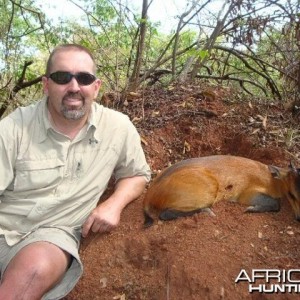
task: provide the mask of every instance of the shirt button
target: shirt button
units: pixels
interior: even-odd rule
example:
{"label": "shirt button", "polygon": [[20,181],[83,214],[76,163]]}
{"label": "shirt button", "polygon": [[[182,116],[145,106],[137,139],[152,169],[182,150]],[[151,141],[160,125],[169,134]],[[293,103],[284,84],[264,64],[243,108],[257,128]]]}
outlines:
{"label": "shirt button", "polygon": [[37,207],[36,209],[38,213],[41,213],[43,209],[41,208],[43,207]]}

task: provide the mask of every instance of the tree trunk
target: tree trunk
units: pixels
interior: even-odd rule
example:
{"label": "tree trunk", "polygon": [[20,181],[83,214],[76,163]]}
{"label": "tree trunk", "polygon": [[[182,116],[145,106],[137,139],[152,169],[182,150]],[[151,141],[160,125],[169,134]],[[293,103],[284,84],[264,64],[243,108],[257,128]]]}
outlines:
{"label": "tree trunk", "polygon": [[142,63],[143,54],[145,45],[145,39],[147,27],[147,22],[148,0],[143,0],[143,4],[142,11],[141,19],[139,27],[140,34],[139,35],[139,39],[137,47],[136,56],[133,69],[132,74],[129,80],[128,89],[127,87],[127,92],[136,92],[137,89],[139,85],[139,76]]}
{"label": "tree trunk", "polygon": [[195,63],[190,76],[191,80],[193,80],[196,76],[198,72],[208,59],[212,49],[216,41],[216,40],[220,33],[222,29],[229,14],[232,10],[234,8],[234,4],[232,2],[222,19],[220,21],[220,15],[225,7],[228,1],[226,1],[223,6],[219,13],[219,16],[216,27],[214,29],[203,50],[207,50],[209,54],[204,57],[206,58],[201,59],[201,57],[198,58]]}

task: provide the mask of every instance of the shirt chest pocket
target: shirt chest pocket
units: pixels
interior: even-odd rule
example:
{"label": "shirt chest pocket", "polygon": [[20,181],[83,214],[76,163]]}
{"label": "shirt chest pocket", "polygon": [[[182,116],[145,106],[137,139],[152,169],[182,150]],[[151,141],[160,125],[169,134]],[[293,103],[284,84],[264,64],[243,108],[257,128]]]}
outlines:
{"label": "shirt chest pocket", "polygon": [[21,160],[16,162],[15,168],[14,189],[15,192],[25,191],[46,189],[55,187],[62,179],[63,169],[64,163],[57,159],[48,159],[46,160],[32,161],[28,161]]}

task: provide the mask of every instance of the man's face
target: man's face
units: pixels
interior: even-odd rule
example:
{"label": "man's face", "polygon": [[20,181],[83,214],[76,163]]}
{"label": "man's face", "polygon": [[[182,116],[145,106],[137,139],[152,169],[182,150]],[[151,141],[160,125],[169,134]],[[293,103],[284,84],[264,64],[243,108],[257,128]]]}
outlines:
{"label": "man's face", "polygon": [[[43,77],[43,88],[44,92],[48,97],[48,108],[54,120],[59,120],[60,117],[71,120],[80,120],[84,118],[87,119],[93,101],[96,97],[100,89],[101,81],[97,79],[89,85],[82,85],[77,82],[76,78],[73,77],[69,83],[63,84],[59,84],[53,81],[51,78]],[[58,52],[53,56],[50,74],[60,71],[69,72],[74,74],[82,72],[94,74],[94,67],[93,62],[89,55],[85,52],[71,49],[66,50],[62,50]]]}

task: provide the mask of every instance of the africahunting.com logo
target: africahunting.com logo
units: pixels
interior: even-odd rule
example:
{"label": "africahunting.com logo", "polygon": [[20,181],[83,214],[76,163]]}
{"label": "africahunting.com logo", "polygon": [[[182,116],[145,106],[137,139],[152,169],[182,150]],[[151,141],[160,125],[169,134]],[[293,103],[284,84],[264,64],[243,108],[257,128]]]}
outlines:
{"label": "africahunting.com logo", "polygon": [[254,292],[270,294],[275,293],[300,293],[300,269],[280,270],[282,269],[252,269],[252,271],[247,273],[245,269],[242,269],[236,278],[234,283],[248,282],[248,287],[249,293],[254,293]]}

